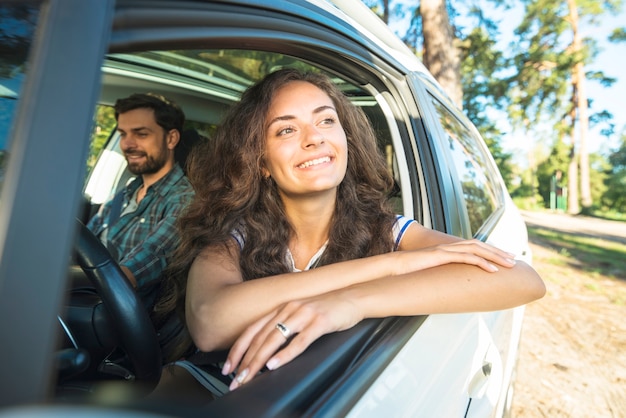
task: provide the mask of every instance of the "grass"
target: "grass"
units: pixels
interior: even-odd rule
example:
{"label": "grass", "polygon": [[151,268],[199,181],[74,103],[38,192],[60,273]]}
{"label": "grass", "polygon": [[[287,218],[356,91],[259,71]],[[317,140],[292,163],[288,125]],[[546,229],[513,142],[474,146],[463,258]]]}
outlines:
{"label": "grass", "polygon": [[[570,264],[574,264],[592,275],[602,275],[619,279],[626,280],[626,245],[604,239],[577,235],[572,233],[560,232],[540,228],[530,227],[528,229],[530,240],[538,241],[554,249],[561,255],[570,260]],[[562,265],[563,261],[554,259],[552,263]]]}
{"label": "grass", "polygon": [[594,217],[608,220],[621,221],[626,221],[626,214],[620,212],[612,211],[604,211],[594,210],[588,215]]}

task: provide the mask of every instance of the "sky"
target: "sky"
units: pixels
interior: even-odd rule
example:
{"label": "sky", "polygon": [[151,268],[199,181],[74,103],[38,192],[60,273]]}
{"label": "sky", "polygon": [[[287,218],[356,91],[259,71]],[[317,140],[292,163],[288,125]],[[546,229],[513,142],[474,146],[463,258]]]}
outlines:
{"label": "sky", "polygon": [[[598,42],[598,46],[601,50],[592,65],[587,66],[585,70],[603,71],[605,75],[617,79],[611,87],[604,87],[597,82],[588,80],[586,85],[588,98],[593,100],[591,112],[606,110],[613,115],[615,134],[609,139],[602,135],[599,127],[590,129],[588,144],[589,152],[599,152],[606,155],[616,147],[618,138],[623,130],[626,134],[626,69],[626,42],[618,43],[610,43],[607,39],[608,35],[614,28],[626,26],[626,3],[619,15],[603,16],[599,26],[581,25],[580,29],[583,36],[593,38]],[[499,40],[500,48],[505,49],[513,38],[513,31],[521,20],[523,16],[523,10],[521,6],[509,11],[503,11],[490,6],[492,11],[487,16],[500,22],[499,28],[501,36]],[[527,156],[531,147],[542,147],[547,148],[544,152],[549,152],[549,145],[537,138],[525,138],[521,133],[511,131],[503,137],[502,145],[504,150],[520,156]],[[407,21],[391,22],[391,29],[402,35],[406,30]],[[498,125],[505,131],[510,130],[505,119]]]}

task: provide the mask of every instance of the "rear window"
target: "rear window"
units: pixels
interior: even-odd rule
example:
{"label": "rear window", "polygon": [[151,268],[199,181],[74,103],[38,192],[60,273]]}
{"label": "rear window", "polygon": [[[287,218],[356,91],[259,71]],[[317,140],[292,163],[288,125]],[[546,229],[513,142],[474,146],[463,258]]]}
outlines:
{"label": "rear window", "polygon": [[470,222],[471,232],[474,236],[480,228],[497,208],[503,205],[503,199],[500,190],[498,178],[490,161],[486,149],[482,143],[482,139],[469,129],[439,101],[432,98],[440,122],[446,134],[447,145],[462,188],[465,204]]}

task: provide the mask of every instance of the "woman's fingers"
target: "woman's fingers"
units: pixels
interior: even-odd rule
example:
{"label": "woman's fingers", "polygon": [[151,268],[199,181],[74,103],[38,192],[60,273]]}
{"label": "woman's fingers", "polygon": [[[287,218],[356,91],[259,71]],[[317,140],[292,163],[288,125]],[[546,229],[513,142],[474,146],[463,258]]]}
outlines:
{"label": "woman's fingers", "polygon": [[[330,332],[346,329],[358,322],[359,318],[352,303],[344,301],[329,294],[305,301],[297,301],[286,304],[282,309],[269,319],[265,317],[262,324],[255,323],[239,338],[231,350],[237,350],[237,353],[229,353],[229,360],[235,361],[244,347],[248,348],[238,367],[237,374],[230,388],[232,390],[249,381],[264,367],[273,370],[289,362],[305,351],[310,344],[321,336]],[[251,339],[248,331],[256,333]]]}
{"label": "woman's fingers", "polygon": [[286,343],[288,339],[299,331],[300,326],[296,318],[291,317],[293,311],[297,309],[297,302],[290,302],[278,311],[265,316],[254,323],[238,338],[228,355],[229,366],[237,370],[237,374],[230,387],[232,390],[249,381],[264,367],[268,359]]}
{"label": "woman's fingers", "polygon": [[461,262],[467,264],[472,264],[477,266],[488,272],[494,272],[498,271],[498,266],[510,268],[516,265],[512,255],[506,252],[478,240],[469,240],[455,243],[438,246],[437,249],[445,252],[447,256],[451,257],[450,262]]}
{"label": "woman's fingers", "polygon": [[316,340],[323,335],[330,331],[325,331],[321,324],[313,322],[306,327],[299,333],[282,349],[272,356],[264,365],[270,370],[274,370],[291,361],[301,354]]}
{"label": "woman's fingers", "polygon": [[514,255],[478,240],[466,240],[445,244],[413,251],[406,252],[400,257],[405,257],[402,262],[397,264],[396,274],[402,274],[452,263],[460,263],[474,265],[488,272],[495,272],[499,270],[498,266],[508,268],[512,268],[515,264]]}
{"label": "woman's fingers", "polygon": [[[465,243],[465,248],[470,248],[469,252],[480,257],[481,257],[490,262],[495,263],[501,266],[509,268],[515,265],[514,255],[491,245],[478,240],[473,239],[468,241],[462,242],[457,244]],[[454,247],[450,248],[454,251]]]}
{"label": "woman's fingers", "polygon": [[231,373],[237,369],[244,356],[248,351],[254,340],[261,331],[268,321],[276,315],[276,312],[272,312],[256,321],[247,328],[237,339],[230,349],[226,360],[222,369],[222,374],[226,375]]}

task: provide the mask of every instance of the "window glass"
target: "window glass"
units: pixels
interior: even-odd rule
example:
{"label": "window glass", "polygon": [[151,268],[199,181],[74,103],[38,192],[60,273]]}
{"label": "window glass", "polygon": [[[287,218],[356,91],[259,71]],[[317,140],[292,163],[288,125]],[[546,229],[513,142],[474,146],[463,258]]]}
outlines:
{"label": "window glass", "polygon": [[485,149],[481,144],[481,139],[475,135],[438,101],[433,99],[441,124],[447,136],[446,142],[462,187],[465,202],[470,222],[471,231],[474,235],[488,218],[502,203],[502,198],[497,178],[490,163]]}
{"label": "window glass", "polygon": [[5,170],[9,155],[10,145],[10,131],[21,87],[23,84],[27,69],[26,62],[32,41],[39,9],[34,4],[12,3],[10,4],[0,4],[0,188],[3,182]]}

